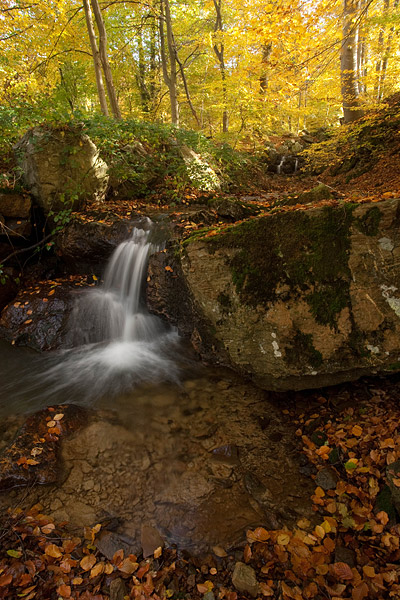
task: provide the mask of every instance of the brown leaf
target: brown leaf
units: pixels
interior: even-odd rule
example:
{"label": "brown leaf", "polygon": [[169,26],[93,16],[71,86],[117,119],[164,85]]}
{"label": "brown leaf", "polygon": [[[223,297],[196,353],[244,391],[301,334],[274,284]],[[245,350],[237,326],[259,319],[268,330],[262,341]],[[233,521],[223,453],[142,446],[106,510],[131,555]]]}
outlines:
{"label": "brown leaf", "polygon": [[336,576],[340,579],[345,580],[352,580],[354,576],[352,571],[350,567],[347,563],[342,562],[338,562],[333,564],[333,571]]}
{"label": "brown leaf", "polygon": [[127,575],[131,575],[132,574],[137,570],[138,566],[139,566],[137,562],[132,561],[128,558],[127,558],[122,561],[122,563],[118,566],[118,570]]}
{"label": "brown leaf", "polygon": [[356,586],[352,591],[352,600],[363,600],[363,599],[368,597],[369,595],[369,589],[366,583],[362,582]]}

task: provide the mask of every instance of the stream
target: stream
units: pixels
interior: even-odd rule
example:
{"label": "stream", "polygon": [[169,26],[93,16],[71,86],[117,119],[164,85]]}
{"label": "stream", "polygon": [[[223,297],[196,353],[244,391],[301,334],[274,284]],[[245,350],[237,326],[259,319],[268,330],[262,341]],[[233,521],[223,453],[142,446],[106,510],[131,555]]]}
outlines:
{"label": "stream", "polygon": [[195,552],[202,552],[215,545],[230,547],[240,542],[246,529],[260,525],[277,528],[292,524],[302,517],[311,517],[312,479],[301,471],[304,466],[294,426],[271,396],[227,370],[205,367],[198,362],[176,331],[148,312],[142,300],[148,255],[161,247],[153,241],[151,222],[145,221],[142,228],[134,229],[132,237],[116,249],[106,269],[103,284],[82,294],[71,314],[69,327],[71,347],[60,352],[39,355],[28,350],[1,343],[0,450],[7,446],[23,420],[23,415],[49,405],[71,403],[86,406],[90,412],[89,424],[63,442],[58,484],[13,490],[0,496],[0,508],[28,507],[40,501],[44,513],[77,529],[99,522],[112,521],[115,547],[123,541],[134,551],[140,551],[140,531],[145,524],[155,527],[166,541]]}

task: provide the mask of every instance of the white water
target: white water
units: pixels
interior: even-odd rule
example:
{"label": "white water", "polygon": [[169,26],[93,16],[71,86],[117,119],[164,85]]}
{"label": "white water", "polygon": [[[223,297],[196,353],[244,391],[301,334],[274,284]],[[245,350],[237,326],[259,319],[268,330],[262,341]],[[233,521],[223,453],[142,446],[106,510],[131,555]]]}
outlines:
{"label": "white water", "polygon": [[71,339],[74,348],[63,353],[62,360],[47,373],[46,379],[59,389],[67,386],[86,390],[89,397],[122,391],[144,381],[177,380],[177,365],[169,355],[178,338],[177,332],[167,326],[156,316],[149,314],[141,296],[146,276],[149,254],[161,248],[151,243],[151,221],[145,220],[146,229],[134,228],[131,238],[118,246],[111,257],[104,276],[104,283],[97,288],[84,292],[77,302],[70,318]]}

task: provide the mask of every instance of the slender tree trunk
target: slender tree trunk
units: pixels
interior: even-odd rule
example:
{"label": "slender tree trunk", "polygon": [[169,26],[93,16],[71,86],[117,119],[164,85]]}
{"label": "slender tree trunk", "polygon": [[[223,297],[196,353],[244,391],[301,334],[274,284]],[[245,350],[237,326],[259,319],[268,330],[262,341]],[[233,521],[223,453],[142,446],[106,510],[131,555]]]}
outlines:
{"label": "slender tree trunk", "polygon": [[102,76],[100,55],[98,50],[95,32],[93,24],[91,8],[88,0],[83,0],[86,21],[88,33],[92,50],[98,95],[103,115],[108,116],[108,109],[104,85]]}
{"label": "slender tree trunk", "polygon": [[[227,95],[226,74],[226,70],[224,56],[224,45],[222,40],[223,30],[221,7],[222,0],[213,0],[216,13],[216,20],[214,28],[214,42],[213,49],[219,63],[219,67],[221,75],[222,83],[223,107],[223,119],[222,117],[223,132],[227,134],[229,127],[229,121],[227,105]],[[220,37],[220,41],[218,41],[218,32]]]}
{"label": "slender tree trunk", "polygon": [[143,31],[140,31],[138,38],[138,70],[136,76],[136,80],[139,90],[142,109],[143,113],[150,113],[150,94],[146,84],[146,70],[145,55],[143,45],[143,38],[142,40]]}
{"label": "slender tree trunk", "polygon": [[268,74],[267,67],[268,63],[272,50],[272,43],[270,42],[262,45],[262,56],[261,60],[262,64],[262,72],[259,79],[260,87],[260,93],[264,96],[268,88],[269,79]]}
{"label": "slender tree trunk", "polygon": [[91,3],[99,34],[99,52],[107,87],[107,91],[112,111],[114,118],[120,120],[121,116],[112,76],[112,74],[107,55],[107,35],[106,30],[98,1],[99,0],[91,0]]}
{"label": "slender tree trunk", "polygon": [[[168,88],[170,100],[171,112],[171,120],[174,125],[179,125],[179,108],[177,90],[177,69],[176,50],[173,36],[171,15],[170,10],[169,0],[160,0],[160,19],[159,23],[160,31],[160,40],[161,58],[164,81]],[[166,44],[167,39],[167,44],[169,61],[167,58]],[[164,22],[166,30],[166,38],[164,30]],[[168,69],[169,62],[169,71]]]}
{"label": "slender tree trunk", "polygon": [[348,123],[356,120],[364,114],[360,104],[358,84],[358,74],[357,49],[356,45],[358,38],[358,27],[354,24],[358,11],[358,0],[344,0],[343,27],[343,40],[341,50],[341,88],[344,117],[344,122]]}
{"label": "slender tree trunk", "polygon": [[[379,91],[380,91],[379,100],[383,99],[385,95],[384,86],[386,77],[388,61],[390,55],[392,42],[393,37],[395,29],[393,25],[390,29],[383,58],[381,72],[380,76]],[[395,0],[393,4],[393,9],[397,9],[399,4],[399,0]]]}

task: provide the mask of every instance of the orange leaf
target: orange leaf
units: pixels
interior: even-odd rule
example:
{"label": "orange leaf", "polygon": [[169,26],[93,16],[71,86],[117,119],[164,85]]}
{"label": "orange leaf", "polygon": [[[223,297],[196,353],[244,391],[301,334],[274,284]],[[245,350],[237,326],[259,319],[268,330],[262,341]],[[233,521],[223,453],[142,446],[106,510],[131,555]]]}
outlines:
{"label": "orange leaf", "polygon": [[165,269],[165,271],[172,272],[173,272],[173,271],[172,267],[168,266],[166,266]]}
{"label": "orange leaf", "polygon": [[12,575],[10,574],[5,574],[0,576],[0,587],[9,585],[12,581]]}
{"label": "orange leaf", "polygon": [[363,566],[363,572],[366,576],[371,578],[375,577],[376,573],[375,572],[374,567],[368,565],[364,565],[366,566]]}
{"label": "orange leaf", "polygon": [[269,532],[265,529],[261,527],[257,527],[254,531],[251,530],[247,531],[247,539],[251,542],[256,541],[260,542],[264,542],[268,540],[270,536]]}
{"label": "orange leaf", "polygon": [[63,584],[61,584],[56,590],[59,595],[65,598],[70,598],[71,594],[71,587],[67,585]]}
{"label": "orange leaf", "polygon": [[249,544],[246,544],[243,554],[245,563],[247,563],[250,561],[252,554],[252,552]]}
{"label": "orange leaf", "polygon": [[45,554],[51,557],[55,558],[59,558],[62,556],[62,552],[60,548],[57,545],[53,544],[49,544],[45,549]]}
{"label": "orange leaf", "polygon": [[362,428],[358,425],[356,425],[352,428],[351,432],[354,436],[359,437],[362,433]]}
{"label": "orange leaf", "polygon": [[55,292],[55,291],[53,288],[48,294],[48,296],[50,296],[54,294]]}
{"label": "orange leaf", "polygon": [[81,559],[80,563],[79,563],[81,567],[84,571],[89,571],[96,563],[96,558],[93,554],[89,554]]}
{"label": "orange leaf", "polygon": [[83,578],[81,577],[76,577],[72,580],[72,584],[75,585],[79,585],[83,582]]}

